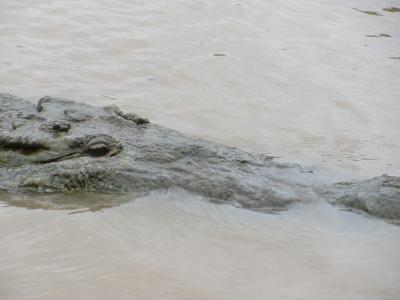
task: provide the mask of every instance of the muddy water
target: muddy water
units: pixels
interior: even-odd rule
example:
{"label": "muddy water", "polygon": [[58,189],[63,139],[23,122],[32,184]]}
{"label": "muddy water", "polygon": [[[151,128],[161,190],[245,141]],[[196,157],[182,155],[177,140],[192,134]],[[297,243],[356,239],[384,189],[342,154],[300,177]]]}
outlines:
{"label": "muddy water", "polygon": [[[384,173],[400,175],[400,60],[392,59],[400,55],[400,16],[393,7],[400,7],[400,0],[343,1],[304,0],[280,1],[169,1],[89,0],[85,1],[1,0],[0,5],[0,84],[2,92],[9,92],[34,101],[46,94],[70,98],[98,105],[118,104],[123,110],[135,112],[150,118],[154,122],[189,134],[252,151],[263,152],[314,168],[317,175],[332,181],[366,178]],[[10,199],[1,194],[0,221],[0,299],[356,299],[397,299],[400,292],[400,227],[324,205],[299,206],[277,215],[266,215],[208,203],[196,196],[178,190],[153,194],[135,201],[102,198],[99,205],[92,196],[47,196],[42,199]]]}

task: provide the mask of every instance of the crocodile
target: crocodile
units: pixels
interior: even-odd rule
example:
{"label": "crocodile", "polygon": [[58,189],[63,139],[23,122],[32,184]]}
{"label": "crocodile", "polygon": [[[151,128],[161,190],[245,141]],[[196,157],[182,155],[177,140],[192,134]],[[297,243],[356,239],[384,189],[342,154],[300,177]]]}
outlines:
{"label": "crocodile", "polygon": [[297,164],[283,163],[268,155],[248,152],[189,136],[153,123],[133,113],[124,113],[116,106],[98,107],[65,99],[47,96],[42,98],[35,104],[10,94],[2,93],[0,99],[0,200],[8,194],[32,193],[45,195],[51,193],[96,193],[104,200],[103,194],[128,195],[139,196],[153,191],[177,188],[201,195],[215,202],[232,204],[239,207],[259,211],[272,211],[286,209],[292,204],[325,201],[344,208],[366,213],[372,216],[395,222],[400,221],[400,177],[384,175],[357,182],[330,184],[316,184],[313,173]]}

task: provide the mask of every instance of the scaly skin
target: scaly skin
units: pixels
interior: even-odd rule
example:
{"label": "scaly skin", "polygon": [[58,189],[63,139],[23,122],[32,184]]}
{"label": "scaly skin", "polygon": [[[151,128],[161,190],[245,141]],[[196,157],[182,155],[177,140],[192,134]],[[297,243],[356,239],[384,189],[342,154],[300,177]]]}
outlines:
{"label": "scaly skin", "polygon": [[75,191],[113,193],[125,194],[130,193],[137,195],[154,190],[176,187],[205,196],[215,201],[232,203],[241,207],[258,210],[282,209],[295,202],[310,202],[325,199],[331,203],[365,211],[372,215],[391,220],[400,220],[400,181],[398,177],[381,176],[371,180],[357,183],[315,187],[311,184],[313,175],[294,164],[282,164],[265,155],[248,153],[237,149],[186,136],[175,131],[151,124],[147,120],[133,114],[125,114],[115,107],[96,107],[67,100],[48,97],[42,98],[37,105],[8,94],[0,94],[0,187],[7,192],[25,191],[52,192]]}

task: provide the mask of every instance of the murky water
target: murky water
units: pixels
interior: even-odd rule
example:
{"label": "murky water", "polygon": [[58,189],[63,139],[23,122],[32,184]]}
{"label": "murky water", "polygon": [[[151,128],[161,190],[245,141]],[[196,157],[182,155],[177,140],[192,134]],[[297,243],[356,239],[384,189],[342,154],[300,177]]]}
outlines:
{"label": "murky water", "polygon": [[[189,134],[252,151],[268,153],[315,169],[317,174],[333,181],[365,178],[383,174],[400,175],[400,60],[400,17],[398,0],[360,0],[214,1],[46,0],[0,0],[0,86],[2,92],[9,92],[34,101],[46,94],[70,98],[98,105],[117,104],[125,111],[132,111],[150,118],[154,122]],[[267,215],[209,203],[197,196],[174,190],[152,194],[137,200],[100,198],[98,203],[91,195],[49,195],[40,199],[12,199],[0,194],[4,204],[0,207],[0,299],[353,299],[398,299],[400,292],[400,227],[325,205],[303,205],[277,215]]]}

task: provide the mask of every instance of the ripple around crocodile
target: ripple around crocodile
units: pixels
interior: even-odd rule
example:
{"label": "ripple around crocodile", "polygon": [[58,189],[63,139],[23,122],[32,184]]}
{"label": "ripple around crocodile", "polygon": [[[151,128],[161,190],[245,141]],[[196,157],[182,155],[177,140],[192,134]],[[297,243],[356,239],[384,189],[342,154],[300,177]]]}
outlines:
{"label": "ripple around crocodile", "polygon": [[234,148],[191,137],[151,123],[146,119],[131,113],[124,113],[114,106],[96,107],[74,101],[46,96],[36,105],[10,94],[0,94],[0,180],[3,193],[35,192],[64,192],[69,191],[128,194],[138,195],[158,189],[179,188],[201,195],[217,202],[228,202],[243,208],[264,211],[285,209],[292,203],[326,200],[330,203],[392,221],[400,221],[400,178],[384,175],[360,182],[319,185],[310,184],[314,175],[295,164],[282,164],[265,155],[250,153]]}

